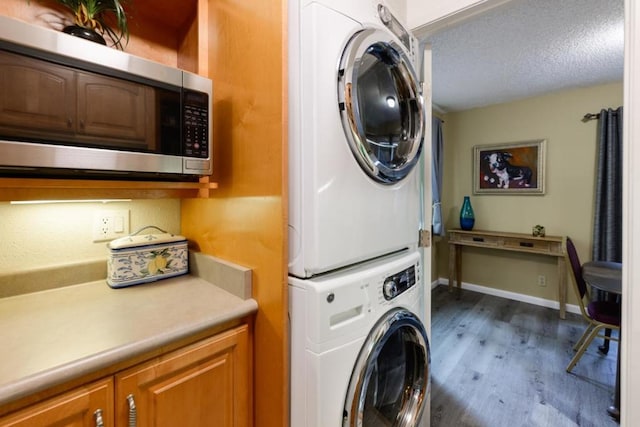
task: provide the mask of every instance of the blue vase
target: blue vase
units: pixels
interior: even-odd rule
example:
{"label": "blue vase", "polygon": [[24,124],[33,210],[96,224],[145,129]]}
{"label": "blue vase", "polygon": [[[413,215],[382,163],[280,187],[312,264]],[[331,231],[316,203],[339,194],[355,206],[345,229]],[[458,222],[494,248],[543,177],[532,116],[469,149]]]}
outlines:
{"label": "blue vase", "polygon": [[472,208],[469,196],[464,196],[464,201],[460,213],[460,226],[462,230],[472,230],[474,225],[475,219],[473,208]]}

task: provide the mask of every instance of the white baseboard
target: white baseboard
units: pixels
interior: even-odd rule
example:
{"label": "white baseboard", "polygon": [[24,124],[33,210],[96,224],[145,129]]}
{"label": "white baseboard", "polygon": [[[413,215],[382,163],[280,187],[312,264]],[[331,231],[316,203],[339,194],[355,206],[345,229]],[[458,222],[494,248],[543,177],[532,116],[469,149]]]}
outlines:
{"label": "white baseboard", "polygon": [[[558,310],[560,305],[558,301],[546,299],[499,289],[479,285],[463,282],[462,281],[461,288],[481,293],[500,297],[513,300],[550,308]],[[566,304],[566,311],[571,313],[580,314],[580,309],[578,305],[572,304]],[[432,289],[439,285],[448,285],[448,279],[444,278],[440,278],[433,282],[432,283]]]}

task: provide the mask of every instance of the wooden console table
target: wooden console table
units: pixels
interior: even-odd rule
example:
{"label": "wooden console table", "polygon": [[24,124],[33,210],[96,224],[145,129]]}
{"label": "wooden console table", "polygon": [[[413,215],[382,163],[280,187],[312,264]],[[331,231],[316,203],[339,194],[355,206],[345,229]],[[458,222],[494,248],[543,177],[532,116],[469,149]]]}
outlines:
{"label": "wooden console table", "polygon": [[449,289],[451,293],[457,287],[457,292],[461,292],[462,246],[468,246],[545,255],[556,257],[558,274],[558,297],[560,312],[560,318],[565,319],[566,308],[567,286],[566,280],[567,275],[566,264],[566,236],[554,236],[536,237],[526,234],[477,230],[467,231],[458,229],[448,230],[449,236]]}

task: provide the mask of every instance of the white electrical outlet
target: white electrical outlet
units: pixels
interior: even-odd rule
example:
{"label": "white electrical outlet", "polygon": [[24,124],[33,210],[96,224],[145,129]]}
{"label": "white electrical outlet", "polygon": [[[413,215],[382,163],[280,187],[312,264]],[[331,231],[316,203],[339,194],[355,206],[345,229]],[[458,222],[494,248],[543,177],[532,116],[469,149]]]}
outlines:
{"label": "white electrical outlet", "polygon": [[93,242],[99,242],[112,240],[129,234],[129,210],[99,210],[94,213],[93,228]]}
{"label": "white electrical outlet", "polygon": [[542,275],[539,275],[538,278],[538,285],[542,287],[545,287],[546,285],[546,276]]}

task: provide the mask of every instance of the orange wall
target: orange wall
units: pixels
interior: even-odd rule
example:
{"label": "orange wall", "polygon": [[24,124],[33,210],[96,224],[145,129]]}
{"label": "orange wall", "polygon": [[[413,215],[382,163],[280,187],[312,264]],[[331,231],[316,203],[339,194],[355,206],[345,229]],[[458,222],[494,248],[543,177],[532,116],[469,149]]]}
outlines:
{"label": "orange wall", "polygon": [[248,2],[236,0],[218,0],[211,2],[200,1],[200,24],[207,27],[206,50],[201,39],[200,46],[200,72],[207,70],[214,83],[214,172],[213,179],[219,186],[210,199],[183,199],[182,204],[182,232],[204,252],[232,261],[253,269],[253,294],[259,305],[254,331],[255,371],[254,391],[255,425],[260,427],[285,426],[288,422],[287,257],[286,231],[287,227],[286,167],[286,59],[284,29],[285,3],[280,1]]}

